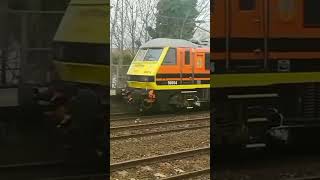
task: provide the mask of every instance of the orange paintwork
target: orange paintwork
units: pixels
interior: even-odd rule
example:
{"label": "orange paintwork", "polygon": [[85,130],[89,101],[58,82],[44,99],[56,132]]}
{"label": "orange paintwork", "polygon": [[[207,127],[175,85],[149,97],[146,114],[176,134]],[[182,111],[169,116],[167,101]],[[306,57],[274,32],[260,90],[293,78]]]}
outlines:
{"label": "orange paintwork", "polygon": [[[268,2],[269,4],[269,34],[268,34],[270,38],[284,37],[289,38],[305,38],[320,37],[320,28],[308,28],[304,27],[304,5],[303,0],[291,0],[292,4],[291,8],[285,10],[281,10],[280,5],[280,0],[256,0],[256,7],[254,10],[246,11],[241,11],[239,8],[239,0],[229,0],[230,4],[229,9],[230,23],[228,24],[230,27],[230,37],[236,37],[255,38],[264,37],[264,23],[266,19],[264,9]],[[227,0],[215,0],[214,6],[211,9],[211,29],[212,31],[211,36],[217,38],[221,37],[225,37],[226,33],[226,4]]]}
{"label": "orange paintwork", "polygon": [[[205,67],[205,53],[209,53],[210,52],[209,48],[177,48],[177,63],[174,65],[161,65],[159,69],[158,74],[177,74],[181,73],[186,74],[192,74],[193,72],[196,74],[210,74],[210,70],[206,70]],[[185,55],[186,49],[189,49],[190,53],[190,64],[185,64]],[[170,78],[165,78],[168,79]]]}
{"label": "orange paintwork", "polygon": [[[269,52],[269,58],[272,59],[287,59],[285,58],[292,59],[310,59],[319,58],[320,56],[320,52]],[[230,56],[231,59],[236,60],[247,60],[262,59],[263,57],[263,53],[257,53],[259,54],[254,53],[242,52],[232,52]],[[225,58],[225,53],[223,52],[215,52],[210,56],[215,60],[224,60]]]}
{"label": "orange paintwork", "polygon": [[[236,38],[251,39],[264,39],[265,37],[268,39],[297,39],[301,40],[306,39],[320,39],[320,27],[305,27],[304,20],[304,0],[255,0],[256,5],[253,10],[240,10],[239,4],[241,0],[215,0],[215,3],[212,3],[211,11],[211,35],[213,45],[216,39],[222,39],[226,38],[228,33],[230,39]],[[268,49],[267,58],[272,60],[281,59],[320,59],[320,53],[315,51],[313,52],[308,52],[304,50],[291,50],[280,52]],[[244,60],[263,59],[264,55],[263,44],[259,47],[253,47],[252,52],[233,52],[231,49],[229,53],[230,60]],[[226,52],[213,52],[211,54],[211,60],[226,60]],[[255,48],[261,48],[259,52],[253,52]],[[227,16],[229,16],[229,23],[227,23]],[[226,6],[229,1],[229,8]]]}

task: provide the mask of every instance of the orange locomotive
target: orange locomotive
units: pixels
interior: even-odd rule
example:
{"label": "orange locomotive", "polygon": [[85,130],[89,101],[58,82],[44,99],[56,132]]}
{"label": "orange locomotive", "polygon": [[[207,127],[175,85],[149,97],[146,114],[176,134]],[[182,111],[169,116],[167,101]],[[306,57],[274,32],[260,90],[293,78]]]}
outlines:
{"label": "orange locomotive", "polygon": [[212,28],[211,38],[213,51],[211,55],[211,94],[213,109],[214,143],[226,145],[237,145],[248,147],[266,146],[275,142],[285,143],[296,142],[297,137],[305,137],[309,134],[319,132],[320,118],[320,45],[320,28],[319,9],[320,1],[316,0],[215,0],[212,5],[211,30]]}
{"label": "orange locomotive", "polygon": [[128,88],[125,94],[130,102],[134,104],[138,104],[140,111],[144,111],[152,109],[156,109],[162,111],[172,110],[178,108],[185,108],[192,109],[201,105],[209,101],[210,75],[210,59],[209,48],[185,40],[177,39],[173,39],[157,38],[159,39],[154,39],[141,46],[128,71]]}

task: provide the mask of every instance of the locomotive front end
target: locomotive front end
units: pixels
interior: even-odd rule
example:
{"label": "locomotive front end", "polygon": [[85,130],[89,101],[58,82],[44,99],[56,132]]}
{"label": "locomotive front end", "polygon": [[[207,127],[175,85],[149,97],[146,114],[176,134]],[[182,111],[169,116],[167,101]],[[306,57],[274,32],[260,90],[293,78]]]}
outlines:
{"label": "locomotive front end", "polygon": [[129,87],[122,93],[127,100],[129,104],[138,105],[140,111],[152,108],[157,99],[156,92],[155,87],[156,89],[156,84],[155,80],[156,74],[166,53],[168,50],[168,48],[152,48],[142,47],[138,52],[135,57],[127,73],[128,78],[127,82]]}

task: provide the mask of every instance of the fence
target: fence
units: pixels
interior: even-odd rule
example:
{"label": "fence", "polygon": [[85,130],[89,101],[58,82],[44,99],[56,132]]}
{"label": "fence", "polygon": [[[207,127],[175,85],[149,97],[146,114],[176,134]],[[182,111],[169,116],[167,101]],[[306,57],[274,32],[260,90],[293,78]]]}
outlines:
{"label": "fence", "polygon": [[126,74],[128,70],[130,65],[111,65],[111,70],[110,68],[111,74],[111,89],[113,89],[118,90],[126,87],[127,76]]}
{"label": "fence", "polygon": [[52,69],[51,59],[53,55],[51,47],[54,35],[64,13],[64,11],[35,11],[13,10],[9,10],[9,21],[8,46],[6,56],[1,61],[2,67],[0,71],[2,81],[1,86],[17,86],[18,84],[25,83],[42,84],[50,81],[50,76]]}

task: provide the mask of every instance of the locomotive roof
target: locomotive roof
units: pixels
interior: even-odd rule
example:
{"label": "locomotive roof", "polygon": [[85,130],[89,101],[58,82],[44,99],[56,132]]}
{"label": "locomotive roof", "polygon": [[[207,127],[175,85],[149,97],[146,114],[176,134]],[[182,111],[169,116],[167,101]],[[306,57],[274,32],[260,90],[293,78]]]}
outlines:
{"label": "locomotive roof", "polygon": [[173,47],[177,48],[181,47],[196,48],[203,47],[203,46],[196,44],[186,40],[180,39],[176,39],[162,38],[158,38],[149,41],[142,45],[141,48],[149,48],[166,47]]}

